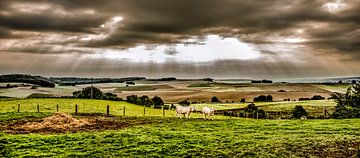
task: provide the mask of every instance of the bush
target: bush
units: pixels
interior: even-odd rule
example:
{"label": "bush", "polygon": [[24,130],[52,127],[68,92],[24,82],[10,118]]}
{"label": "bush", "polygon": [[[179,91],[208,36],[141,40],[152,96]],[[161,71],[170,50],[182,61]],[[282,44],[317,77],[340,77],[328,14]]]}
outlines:
{"label": "bush", "polygon": [[249,103],[245,110],[245,112],[253,112],[258,110],[258,109],[255,104],[251,103],[250,105]]}
{"label": "bush", "polygon": [[220,102],[220,100],[215,96],[211,98],[211,102]]}
{"label": "bush", "polygon": [[150,107],[154,104],[153,100],[148,97],[149,96],[144,95],[142,96],[137,98],[135,103],[134,104],[140,105],[148,107]]}
{"label": "bush", "polygon": [[271,95],[265,96],[266,95],[261,95],[259,96],[254,98],[253,101],[255,102],[259,101],[264,102],[269,101],[269,102],[273,101],[273,99]]}
{"label": "bush", "polygon": [[179,102],[179,105],[184,106],[189,106],[190,104],[190,102],[186,100]]}
{"label": "bush", "polygon": [[260,109],[256,112],[259,114],[257,114],[259,119],[260,118],[263,119],[261,118],[266,118],[266,112],[262,109]]}
{"label": "bush", "polygon": [[319,95],[315,95],[310,99],[313,100],[321,100],[325,99],[325,98]]}
{"label": "bush", "polygon": [[297,100],[301,101],[310,100],[310,98],[300,98]]}
{"label": "bush", "polygon": [[82,91],[79,91],[73,92],[73,96],[77,98],[86,98],[91,99],[89,98],[98,99],[103,99],[103,94],[100,89],[93,86],[91,86],[89,87],[83,88]]}
{"label": "bush", "polygon": [[170,109],[170,105],[167,104],[162,107],[166,110],[169,110]]}
{"label": "bush", "polygon": [[246,102],[245,98],[243,98],[239,101],[242,103],[245,103]]}
{"label": "bush", "polygon": [[117,97],[117,95],[112,93],[105,93],[103,96],[103,100],[110,100],[117,101],[121,101],[122,99]]}
{"label": "bush", "polygon": [[269,95],[266,97],[266,101],[271,102],[273,101],[273,97],[270,95]]}
{"label": "bush", "polygon": [[158,96],[154,96],[152,99],[153,105],[154,103],[154,108],[161,109],[164,104],[163,100],[159,97]]}
{"label": "bush", "polygon": [[170,110],[176,109],[176,107],[173,103],[172,105],[171,103]]}
{"label": "bush", "polygon": [[293,109],[292,114],[293,118],[301,118],[302,116],[306,116],[307,114],[306,110],[302,107],[304,106],[297,106]]}
{"label": "bush", "polygon": [[356,84],[352,84],[352,86],[348,88],[345,94],[338,94],[338,99],[336,99],[337,104],[335,110],[335,111],[332,115],[333,118],[360,118],[360,83],[354,83]]}
{"label": "bush", "polygon": [[54,96],[50,94],[35,93],[30,94],[32,95],[27,96],[27,98],[54,98]]}
{"label": "bush", "polygon": [[136,102],[137,104],[137,95],[131,95],[126,97],[126,102],[135,104]]}

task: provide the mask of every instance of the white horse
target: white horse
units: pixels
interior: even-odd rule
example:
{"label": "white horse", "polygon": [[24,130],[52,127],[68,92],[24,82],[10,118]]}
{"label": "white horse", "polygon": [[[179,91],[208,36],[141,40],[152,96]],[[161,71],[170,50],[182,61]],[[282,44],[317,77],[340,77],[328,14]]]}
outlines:
{"label": "white horse", "polygon": [[186,118],[190,118],[190,115],[192,111],[195,111],[195,108],[192,106],[176,106],[176,116],[180,118],[182,118],[181,115],[182,115]]}
{"label": "white horse", "polygon": [[215,113],[215,108],[211,107],[212,108],[206,107],[204,107],[203,110],[202,109],[204,119],[207,119],[207,115],[209,119],[213,119],[213,117]]}

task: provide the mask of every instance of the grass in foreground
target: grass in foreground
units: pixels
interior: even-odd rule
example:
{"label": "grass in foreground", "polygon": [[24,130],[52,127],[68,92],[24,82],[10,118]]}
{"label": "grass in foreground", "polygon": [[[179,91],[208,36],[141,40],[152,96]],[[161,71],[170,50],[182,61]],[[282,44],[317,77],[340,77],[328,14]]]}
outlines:
{"label": "grass in foreground", "polygon": [[200,119],[191,119],[191,120],[167,118],[165,122],[128,128],[124,130],[89,133],[84,133],[49,135],[32,134],[20,135],[11,135],[0,132],[0,156],[9,157],[61,156],[62,157],[146,157],[187,157],[191,156],[198,157],[351,157],[355,157],[358,153],[357,149],[360,142],[360,119],[340,120],[254,120],[250,119],[205,121]]}

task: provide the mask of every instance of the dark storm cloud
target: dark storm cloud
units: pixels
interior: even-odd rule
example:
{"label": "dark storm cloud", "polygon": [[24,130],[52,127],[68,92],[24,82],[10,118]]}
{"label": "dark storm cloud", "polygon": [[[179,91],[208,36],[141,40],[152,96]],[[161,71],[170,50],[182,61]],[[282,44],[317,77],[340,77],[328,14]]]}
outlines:
{"label": "dark storm cloud", "polygon": [[[304,48],[294,54],[308,57],[326,55],[335,59],[340,55],[342,60],[350,60],[358,63],[360,59],[360,0],[240,0],[100,0],[31,0],[1,0],[0,5],[0,52],[22,52],[38,54],[81,54],[97,52],[96,49],[114,48],[119,49],[125,49],[145,44],[146,49],[154,49],[156,45],[165,45],[169,46],[164,53],[168,55],[175,55],[180,52],[170,46],[179,43],[187,45],[202,45],[209,34],[215,34],[224,37],[234,37],[253,46],[265,56],[270,56],[276,59],[279,53],[276,49],[279,45],[291,47],[296,46]],[[274,69],[291,74],[290,69],[296,69],[294,65],[285,62],[277,64],[271,63],[264,66],[258,63],[245,62],[259,69]],[[217,70],[220,75],[223,70],[218,69],[228,67],[229,72],[236,73],[240,61],[217,61],[215,65],[207,66]],[[342,2],[344,6],[335,6],[335,9],[325,5],[330,2]],[[293,38],[304,39],[304,41],[292,43],[285,40]],[[164,64],[168,68],[184,65],[179,63]],[[5,43],[15,39],[20,40],[11,45]],[[114,17],[123,17],[122,21],[114,22]],[[261,74],[260,70],[254,73]],[[195,38],[196,40],[188,41]]]}
{"label": "dark storm cloud", "polygon": [[[135,46],[139,44],[165,44],[178,43],[192,36],[208,34],[217,34],[225,36],[239,37],[244,41],[254,43],[259,43],[270,42],[262,38],[250,38],[257,35],[265,35],[270,32],[272,33],[277,32],[284,35],[291,33],[298,24],[306,22],[321,22],[330,23],[335,25],[339,23],[351,23],[350,26],[339,27],[335,30],[327,32],[335,37],[337,32],[344,34],[353,31],[359,27],[360,16],[358,13],[360,4],[358,0],[350,1],[343,1],[349,3],[349,8],[334,15],[326,10],[323,6],[327,1],[323,0],[275,0],[271,1],[265,0],[259,0],[255,1],[249,0],[170,0],[105,0],[101,1],[93,0],[80,1],[66,0],[52,0],[16,1],[3,1],[1,6],[3,11],[0,15],[0,25],[14,29],[37,31],[53,31],[60,32],[64,31],[96,33],[92,30],[115,16],[124,16],[123,26],[118,28],[104,39],[86,42],[80,42],[79,45],[93,47],[98,47],[117,46],[126,48]],[[359,37],[350,37],[355,39],[355,43],[344,46],[348,39],[344,35],[345,40],[337,39],[336,42],[340,43],[338,49],[345,51],[350,51],[359,50],[356,44]],[[314,32],[310,32],[310,36],[316,38],[312,44],[316,46],[318,42],[322,46],[326,46],[327,41],[319,42],[326,32],[320,31],[323,29],[332,29],[332,24],[327,28],[323,28]],[[29,7],[20,8],[16,4],[22,4]],[[20,9],[35,10],[30,13]],[[94,14],[86,14],[90,9]],[[330,48],[333,43],[329,41]],[[40,7],[44,4],[45,9]],[[39,7],[36,11],[36,6]]]}

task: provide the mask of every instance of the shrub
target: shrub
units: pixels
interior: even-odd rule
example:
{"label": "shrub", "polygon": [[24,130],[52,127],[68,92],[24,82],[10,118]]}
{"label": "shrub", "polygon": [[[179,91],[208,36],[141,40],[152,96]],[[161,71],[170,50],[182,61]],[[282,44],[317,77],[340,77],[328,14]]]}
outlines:
{"label": "shrub", "polygon": [[245,98],[243,98],[239,101],[242,103],[245,103],[246,102]]}
{"label": "shrub", "polygon": [[360,118],[360,83],[354,83],[356,84],[352,84],[352,86],[348,88],[345,94],[338,94],[338,99],[336,99],[337,104],[335,110],[335,111],[332,115],[333,118]]}
{"label": "shrub", "polygon": [[261,118],[266,118],[266,112],[262,109],[260,109],[256,112],[259,114],[257,114],[259,119],[260,118],[263,119]]}
{"label": "shrub", "polygon": [[154,96],[152,99],[153,105],[154,103],[154,108],[162,108],[162,107],[164,104],[163,100],[159,97],[158,96]]}
{"label": "shrub", "polygon": [[54,98],[54,96],[50,94],[35,93],[30,94],[32,95],[27,96],[27,98]]}
{"label": "shrub", "polygon": [[118,98],[116,94],[110,93],[106,93],[103,95],[103,99],[106,100],[108,100],[119,101],[123,99],[119,98]]}
{"label": "shrub", "polygon": [[293,109],[292,114],[292,116],[295,118],[301,118],[302,116],[306,116],[307,114],[306,110],[302,107],[304,106],[297,106]]}
{"label": "shrub", "polygon": [[211,98],[211,102],[220,102],[220,100],[215,96]]}
{"label": "shrub", "polygon": [[321,100],[325,99],[325,98],[319,95],[315,95],[310,99],[313,100]]}
{"label": "shrub", "polygon": [[184,106],[189,106],[190,104],[190,102],[186,100],[179,102],[179,105]]}
{"label": "shrub", "polygon": [[170,109],[170,105],[166,104],[162,107],[166,110],[169,110]]}
{"label": "shrub", "polygon": [[310,100],[310,98],[300,98],[297,100],[301,101]]}
{"label": "shrub", "polygon": [[266,95],[261,95],[259,96],[254,98],[253,100],[254,102],[259,101],[263,102],[270,101],[270,102],[274,100],[273,99],[271,95],[265,96]]}
{"label": "shrub", "polygon": [[152,98],[151,100],[148,96],[144,95],[142,96],[137,98],[137,102],[135,104],[144,106],[149,107],[150,107],[154,104]]}
{"label": "shrub", "polygon": [[257,110],[258,110],[258,109],[255,104],[251,103],[250,105],[249,103],[245,110],[245,112],[253,112]]}
{"label": "shrub", "polygon": [[137,95],[131,95],[126,97],[126,102],[135,104],[136,102],[137,104]]}
{"label": "shrub", "polygon": [[99,99],[103,99],[103,94],[100,89],[93,86],[91,86],[89,87],[83,88],[82,91],[79,91],[73,92],[73,96],[79,98],[86,98],[91,99],[89,98]]}
{"label": "shrub", "polygon": [[176,109],[176,107],[173,103],[172,105],[171,103],[170,110]]}

